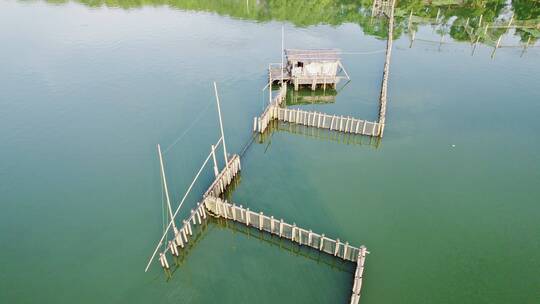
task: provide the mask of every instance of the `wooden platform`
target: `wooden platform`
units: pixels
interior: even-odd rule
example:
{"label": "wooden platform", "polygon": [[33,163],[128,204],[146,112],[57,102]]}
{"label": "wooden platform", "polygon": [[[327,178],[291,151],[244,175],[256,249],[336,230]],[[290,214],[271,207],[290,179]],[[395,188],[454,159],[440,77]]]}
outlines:
{"label": "wooden platform", "polygon": [[272,65],[272,63],[269,67],[269,79],[271,83],[276,82],[280,82],[282,75],[283,75],[283,81],[287,81],[286,82],[290,81],[291,77],[290,72],[285,68],[283,68],[283,74],[282,73],[281,65]]}

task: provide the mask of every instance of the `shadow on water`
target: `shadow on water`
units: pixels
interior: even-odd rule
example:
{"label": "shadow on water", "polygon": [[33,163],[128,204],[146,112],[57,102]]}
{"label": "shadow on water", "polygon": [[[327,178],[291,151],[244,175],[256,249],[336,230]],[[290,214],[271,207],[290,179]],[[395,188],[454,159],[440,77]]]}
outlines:
{"label": "shadow on water", "polygon": [[183,249],[179,247],[179,256],[172,255],[173,264],[172,262],[169,269],[163,270],[167,281],[172,279],[176,271],[180,271],[185,262],[186,263],[194,248],[210,234],[215,229],[227,230],[241,235],[250,239],[258,240],[265,245],[283,250],[292,256],[305,258],[317,263],[327,266],[336,271],[353,274],[356,266],[355,263],[334,257],[328,254],[307,246],[303,246],[293,242],[285,238],[281,238],[264,231],[260,231],[253,227],[248,227],[242,224],[221,218],[208,217],[207,219],[202,221],[201,225],[193,225],[193,235]]}
{"label": "shadow on water", "polygon": [[297,91],[291,90],[287,90],[286,105],[289,106],[307,105],[318,104],[326,104],[335,103],[338,91],[334,89],[325,89],[327,90],[320,89],[314,90],[302,89]]}

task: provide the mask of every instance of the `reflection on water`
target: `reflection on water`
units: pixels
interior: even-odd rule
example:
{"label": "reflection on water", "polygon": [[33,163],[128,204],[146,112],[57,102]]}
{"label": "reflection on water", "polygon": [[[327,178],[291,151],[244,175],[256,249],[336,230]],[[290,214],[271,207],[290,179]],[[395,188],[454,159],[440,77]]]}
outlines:
{"label": "reflection on water", "polygon": [[271,147],[271,143],[272,135],[276,132],[285,132],[296,135],[304,136],[308,138],[326,141],[334,142],[339,144],[367,146],[377,149],[381,146],[381,137],[364,136],[357,134],[348,133],[313,127],[292,123],[284,122],[276,120],[272,120],[263,134],[257,134],[258,143],[267,145],[266,151]]}
{"label": "reflection on water", "polygon": [[338,91],[334,89],[323,89],[319,88],[315,91],[306,89],[301,89],[297,91],[291,89],[287,90],[286,103],[287,106],[307,105],[312,104],[322,104],[333,103],[335,102]]}
{"label": "reflection on water", "polygon": [[334,270],[351,274],[354,272],[355,264],[345,260],[339,259],[310,247],[306,246],[302,246],[287,239],[276,236],[264,231],[260,231],[252,227],[248,227],[242,224],[221,218],[207,217],[201,224],[192,226],[193,235],[183,249],[179,249],[179,256],[170,255],[172,263],[169,263],[170,269],[163,268],[166,280],[171,280],[176,272],[181,270],[182,265],[186,263],[193,251],[214,229],[227,230],[232,233],[239,234],[244,238],[252,239],[248,241],[258,240],[262,243],[271,247],[276,247],[292,256],[303,258],[329,267]]}
{"label": "reflection on water", "polygon": [[[518,38],[521,42],[533,45],[540,36],[540,2],[527,0],[489,0],[483,1],[473,0],[426,1],[422,0],[409,0],[405,1],[397,1],[395,13],[396,20],[394,34],[397,38],[406,33],[415,33],[419,25],[432,25],[437,33],[448,35],[453,39],[459,41],[467,41],[471,40],[481,43],[494,44],[500,36],[510,30],[512,35]],[[339,25],[346,23],[352,23],[360,25],[365,33],[380,38],[386,38],[388,33],[386,18],[372,18],[373,0],[352,1],[348,0],[325,1],[321,0],[302,0],[290,1],[268,0],[233,0],[229,1],[209,0],[147,0],[143,1],[123,0],[108,1],[102,0],[74,0],[78,2],[93,7],[109,6],[127,9],[148,6],[165,5],[177,9],[217,13],[235,18],[264,22],[273,20],[290,22],[297,26],[307,26],[320,24]],[[66,3],[71,1],[65,0],[46,0],[50,3]],[[507,26],[511,19],[511,26]]]}

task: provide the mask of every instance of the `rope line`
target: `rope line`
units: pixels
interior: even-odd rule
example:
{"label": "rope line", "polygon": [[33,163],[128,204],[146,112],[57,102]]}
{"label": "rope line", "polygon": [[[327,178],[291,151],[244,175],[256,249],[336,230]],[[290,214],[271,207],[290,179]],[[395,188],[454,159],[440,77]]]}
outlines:
{"label": "rope line", "polygon": [[195,125],[202,117],[203,115],[209,108],[212,103],[212,101],[210,101],[206,106],[197,116],[192,122],[188,128],[184,130],[184,131],[180,136],[175,139],[173,143],[164,150],[163,154],[165,154],[183,139],[183,138]]}

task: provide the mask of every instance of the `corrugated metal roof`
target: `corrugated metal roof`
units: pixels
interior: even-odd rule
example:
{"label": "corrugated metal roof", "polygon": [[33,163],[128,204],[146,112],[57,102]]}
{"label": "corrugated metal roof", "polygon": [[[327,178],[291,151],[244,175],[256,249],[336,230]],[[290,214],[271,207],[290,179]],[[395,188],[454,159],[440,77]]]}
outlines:
{"label": "corrugated metal roof", "polygon": [[309,49],[311,50],[305,49],[285,49],[285,55],[288,61],[314,62],[333,61],[338,61],[341,59],[340,55],[341,51],[338,49]]}

